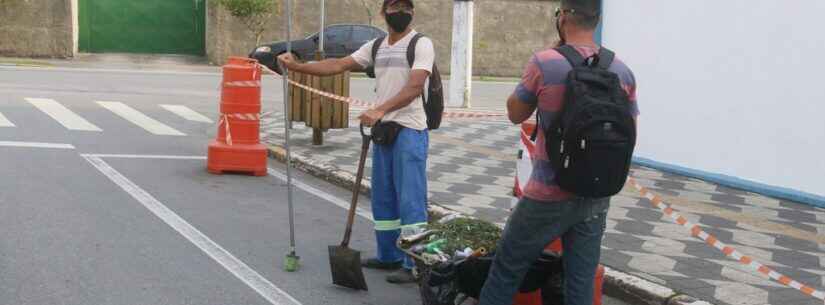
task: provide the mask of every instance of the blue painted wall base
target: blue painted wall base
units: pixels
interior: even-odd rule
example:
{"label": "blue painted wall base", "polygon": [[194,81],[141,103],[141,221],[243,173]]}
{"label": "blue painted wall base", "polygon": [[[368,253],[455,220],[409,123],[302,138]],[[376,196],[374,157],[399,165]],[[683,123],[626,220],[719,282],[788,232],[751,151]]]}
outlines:
{"label": "blue painted wall base", "polygon": [[821,208],[825,208],[825,197],[818,195],[792,189],[764,184],[726,175],[708,172],[660,162],[645,158],[638,157],[634,157],[634,164],[684,176],[695,178],[725,186],[781,199],[797,202]]}

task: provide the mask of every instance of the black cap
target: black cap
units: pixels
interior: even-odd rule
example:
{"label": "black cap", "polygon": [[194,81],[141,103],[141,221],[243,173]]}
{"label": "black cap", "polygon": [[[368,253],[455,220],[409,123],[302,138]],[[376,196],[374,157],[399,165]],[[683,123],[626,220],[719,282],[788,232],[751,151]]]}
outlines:
{"label": "black cap", "polygon": [[414,4],[412,0],[384,0],[384,3],[382,7],[385,8],[396,3],[397,2],[402,1],[406,1],[408,4],[409,2],[410,7],[414,8]]}
{"label": "black cap", "polygon": [[579,13],[591,16],[601,16],[601,10],[602,0],[563,0],[560,6],[564,9],[571,9],[578,13]]}

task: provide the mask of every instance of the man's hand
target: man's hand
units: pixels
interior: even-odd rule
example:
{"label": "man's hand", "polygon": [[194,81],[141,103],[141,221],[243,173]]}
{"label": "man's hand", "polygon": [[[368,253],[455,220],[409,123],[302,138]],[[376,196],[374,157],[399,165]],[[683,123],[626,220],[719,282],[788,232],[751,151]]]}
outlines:
{"label": "man's hand", "polygon": [[289,53],[285,53],[278,56],[278,61],[285,67],[290,70],[294,68],[297,63],[297,61],[293,55],[293,54]]}
{"label": "man's hand", "polygon": [[371,109],[366,111],[359,116],[359,120],[360,119],[362,124],[366,126],[372,126],[374,125],[385,116],[385,112],[375,109]]}

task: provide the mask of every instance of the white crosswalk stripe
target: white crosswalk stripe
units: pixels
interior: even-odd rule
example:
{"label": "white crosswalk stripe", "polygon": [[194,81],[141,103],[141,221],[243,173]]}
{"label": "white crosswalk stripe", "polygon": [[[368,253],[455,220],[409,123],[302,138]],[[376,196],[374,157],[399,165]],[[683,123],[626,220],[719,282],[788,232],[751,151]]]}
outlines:
{"label": "white crosswalk stripe", "polygon": [[32,148],[42,148],[63,149],[67,149],[72,150],[76,148],[70,144],[50,143],[28,142],[10,141],[0,141],[0,146],[7,147]]}
{"label": "white crosswalk stripe", "polygon": [[159,105],[163,108],[187,120],[192,121],[207,123],[215,123],[211,119],[185,106],[181,105]]}
{"label": "white crosswalk stripe", "polygon": [[155,135],[185,136],[186,134],[179,131],[152,118],[129,106],[120,102],[97,101],[98,104],[111,111],[117,115]]}
{"label": "white crosswalk stripe", "polygon": [[99,132],[103,130],[91,123],[56,101],[51,99],[35,98],[26,98],[27,101],[68,129],[72,130],[89,131],[95,131]]}
{"label": "white crosswalk stripe", "polygon": [[0,127],[14,127],[16,126],[1,113],[0,114]]}

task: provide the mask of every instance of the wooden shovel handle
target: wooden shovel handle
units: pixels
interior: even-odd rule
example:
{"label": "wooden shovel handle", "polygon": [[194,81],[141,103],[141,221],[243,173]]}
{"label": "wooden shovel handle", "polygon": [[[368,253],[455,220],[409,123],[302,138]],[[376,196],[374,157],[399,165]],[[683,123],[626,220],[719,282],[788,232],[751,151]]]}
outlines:
{"label": "wooden shovel handle", "polygon": [[362,179],[364,174],[364,169],[368,152],[369,150],[371,140],[371,136],[363,133],[363,125],[361,125],[362,139],[362,146],[360,158],[358,166],[355,184],[353,185],[353,189],[351,203],[348,215],[347,223],[343,240],[341,244],[342,247],[348,247],[350,240],[355,217]]}

